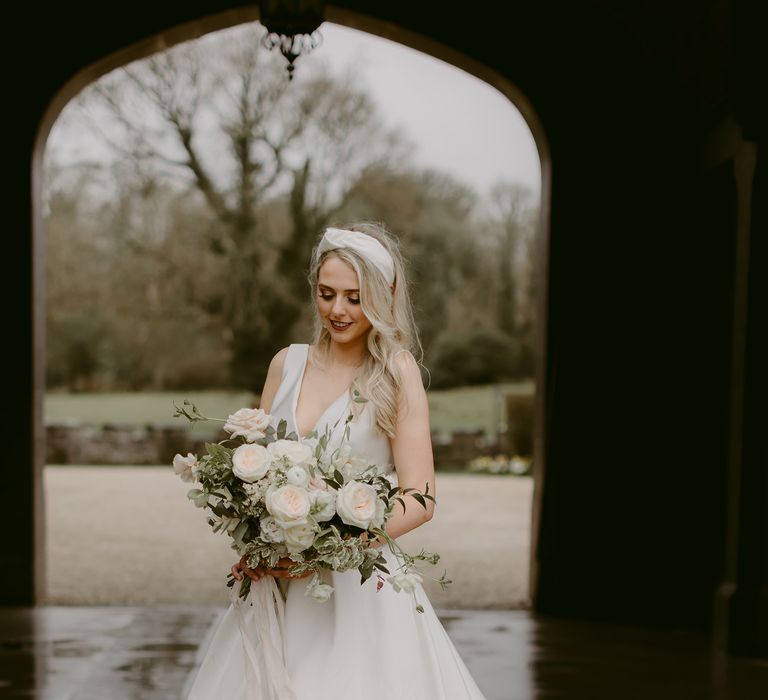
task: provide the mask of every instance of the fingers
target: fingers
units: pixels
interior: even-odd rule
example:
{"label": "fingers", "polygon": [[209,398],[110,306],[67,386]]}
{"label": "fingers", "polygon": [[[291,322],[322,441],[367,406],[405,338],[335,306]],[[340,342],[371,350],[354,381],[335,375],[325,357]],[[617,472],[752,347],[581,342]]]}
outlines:
{"label": "fingers", "polygon": [[246,564],[247,555],[243,555],[238,563],[234,564],[231,569],[233,575],[238,581],[242,581],[244,578],[243,573],[253,580],[259,580],[263,574],[262,574],[260,569],[250,569]]}
{"label": "fingers", "polygon": [[289,574],[287,568],[295,562],[286,557],[279,560],[277,568],[267,568],[257,567],[252,569],[247,566],[246,561],[247,555],[243,555],[238,563],[234,564],[231,568],[232,574],[238,581],[242,581],[245,575],[256,581],[260,580],[263,576],[268,575],[278,578],[285,579],[304,578],[311,575],[311,571],[296,575]]}

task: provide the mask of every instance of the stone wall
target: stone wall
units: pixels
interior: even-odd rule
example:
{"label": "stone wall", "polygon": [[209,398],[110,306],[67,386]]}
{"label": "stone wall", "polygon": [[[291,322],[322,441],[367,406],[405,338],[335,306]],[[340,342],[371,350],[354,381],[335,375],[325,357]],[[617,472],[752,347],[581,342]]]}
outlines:
{"label": "stone wall", "polygon": [[[176,453],[186,454],[190,452],[200,455],[205,452],[205,442],[219,442],[229,436],[223,431],[207,434],[191,433],[188,426],[166,423],[153,423],[140,427],[131,424],[109,423],[96,427],[74,421],[59,421],[46,424],[46,464],[158,465],[171,463]],[[518,432],[507,430],[499,440],[488,437],[483,429],[471,428],[454,430],[448,437],[433,432],[432,439],[436,469],[463,469],[469,460],[480,455],[523,454],[511,451],[519,441]]]}

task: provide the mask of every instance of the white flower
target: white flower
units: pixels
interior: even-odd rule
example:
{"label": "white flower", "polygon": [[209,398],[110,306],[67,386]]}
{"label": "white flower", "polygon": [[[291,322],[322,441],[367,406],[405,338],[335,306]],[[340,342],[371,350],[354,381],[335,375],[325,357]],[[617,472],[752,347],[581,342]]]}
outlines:
{"label": "white flower", "polygon": [[290,464],[300,466],[305,465],[313,458],[313,451],[309,446],[296,441],[284,439],[280,439],[270,443],[267,446],[271,459],[276,460],[285,457]]}
{"label": "white flower", "polygon": [[179,475],[183,481],[191,482],[195,479],[199,467],[196,456],[189,452],[186,457],[185,457],[177,453],[173,459],[173,467],[175,474]]}
{"label": "white flower", "polygon": [[295,525],[284,529],[285,543],[289,553],[293,553],[300,552],[308,548],[313,544],[315,537],[315,532],[312,526],[306,524],[301,525]]}
{"label": "white flower", "polygon": [[306,490],[292,484],[287,484],[278,488],[270,487],[267,491],[265,498],[266,507],[270,514],[274,516],[278,524],[285,528],[306,524],[310,508],[310,499]]}
{"label": "white flower", "polygon": [[364,457],[356,456],[354,457],[350,457],[341,464],[340,469],[346,480],[350,480],[355,479],[365,472],[372,464]]}
{"label": "white flower", "polygon": [[324,490],[324,491],[329,489],[327,482],[325,482],[321,476],[315,476],[310,478],[308,484],[308,488],[311,492],[315,490]]}
{"label": "white flower", "polygon": [[246,482],[242,484],[243,491],[255,500],[260,499],[263,494],[265,490],[265,486],[264,482],[260,482],[252,483]]}
{"label": "white flower", "polygon": [[231,434],[232,438],[239,436],[243,436],[247,442],[251,443],[266,436],[264,430],[269,424],[270,420],[270,416],[261,409],[241,408],[233,414],[229,415],[226,423],[224,424],[223,429]]}
{"label": "white flower", "polygon": [[303,467],[297,466],[292,466],[286,473],[288,483],[302,487],[307,487],[309,480],[309,474]]}
{"label": "white flower", "polygon": [[235,449],[232,456],[233,466],[233,473],[242,480],[248,482],[254,482],[265,476],[269,470],[270,465],[270,461],[267,449],[260,445],[253,443],[249,443],[240,446]]}
{"label": "white flower", "polygon": [[263,540],[274,543],[280,543],[285,541],[285,535],[283,530],[277,522],[276,522],[274,517],[270,515],[271,516],[264,516],[260,521],[260,535]]}
{"label": "white flower", "polygon": [[321,522],[330,520],[336,512],[336,491],[330,490],[309,490],[309,496],[312,508],[312,514],[316,521]]}
{"label": "white flower", "polygon": [[384,502],[381,498],[377,498],[376,503],[376,511],[374,517],[372,518],[371,525],[374,527],[379,528],[383,526],[385,521],[386,506]]}
{"label": "white flower", "polygon": [[387,578],[387,581],[392,585],[396,592],[404,591],[406,592],[410,592],[414,590],[417,584],[422,583],[423,579],[419,573],[415,572],[406,573],[402,572],[394,575]]}
{"label": "white flower", "polygon": [[305,596],[309,596],[316,601],[321,602],[326,602],[330,597],[334,590],[332,586],[321,582],[318,576],[314,575],[307,586],[305,592]]}
{"label": "white flower", "polygon": [[377,517],[378,511],[377,501],[383,502],[377,496],[377,492],[371,485],[360,482],[352,481],[344,485],[337,493],[336,509],[344,523],[365,529],[369,528],[373,520]]}

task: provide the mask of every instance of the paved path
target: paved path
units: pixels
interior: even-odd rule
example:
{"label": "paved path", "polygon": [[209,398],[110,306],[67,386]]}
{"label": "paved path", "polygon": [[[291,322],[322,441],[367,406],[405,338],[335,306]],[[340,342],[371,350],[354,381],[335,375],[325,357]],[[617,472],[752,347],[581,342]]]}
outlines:
{"label": "paved path", "polygon": [[[43,603],[70,605],[131,605],[177,603],[228,604],[226,574],[237,558],[224,536],[212,533],[202,512],[185,498],[190,485],[175,476],[170,467],[95,467],[57,466],[44,469],[48,592]],[[528,561],[530,542],[530,508],[533,484],[530,478],[484,475],[438,474],[437,487],[438,506],[432,521],[399,539],[408,552],[423,548],[441,553],[441,562],[432,570],[437,578],[445,567],[454,583],[444,592],[430,580],[424,585],[435,607],[472,609],[528,607]]]}

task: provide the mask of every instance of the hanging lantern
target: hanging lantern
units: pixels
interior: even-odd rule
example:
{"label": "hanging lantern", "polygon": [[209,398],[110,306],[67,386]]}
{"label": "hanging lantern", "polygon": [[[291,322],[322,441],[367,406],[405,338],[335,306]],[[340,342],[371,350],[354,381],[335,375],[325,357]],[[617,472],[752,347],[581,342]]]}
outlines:
{"label": "hanging lantern", "polygon": [[265,47],[271,50],[278,48],[287,61],[288,79],[292,80],[295,67],[294,62],[300,55],[305,55],[322,44],[322,36],[318,30],[324,19],[324,0],[261,0],[259,4],[260,10],[260,22],[268,30],[263,41]]}

